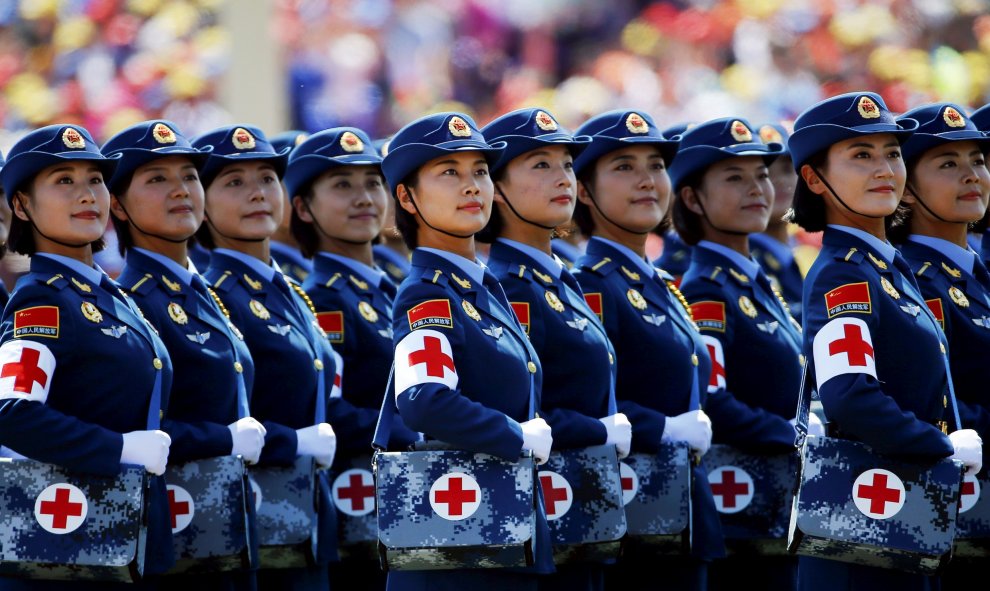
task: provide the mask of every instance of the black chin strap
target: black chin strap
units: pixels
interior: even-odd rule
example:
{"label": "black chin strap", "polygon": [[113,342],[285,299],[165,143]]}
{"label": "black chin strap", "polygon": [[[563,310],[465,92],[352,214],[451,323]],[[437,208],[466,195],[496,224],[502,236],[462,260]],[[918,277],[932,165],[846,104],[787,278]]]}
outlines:
{"label": "black chin strap", "polygon": [[549,226],[532,221],[520,215],[509,200],[506,193],[501,188],[497,182],[496,186],[502,196],[504,201],[514,215],[520,220],[528,224],[547,230],[552,231],[556,229],[556,226]]}
{"label": "black chin strap", "polygon": [[431,229],[442,234],[462,239],[473,238],[475,233],[473,233],[466,235],[461,235],[446,231],[436,227],[429,223],[419,209],[413,197],[413,191],[407,186],[407,191],[415,210],[425,225]]}
{"label": "black chin strap", "polygon": [[313,224],[319,233],[331,240],[342,242],[353,245],[366,245],[371,241],[358,241],[348,240],[343,238],[332,236],[325,231],[319,223],[312,211],[307,200],[300,197],[307,211],[311,216]]}
{"label": "black chin strap", "polygon": [[41,231],[29,213],[28,210],[23,201],[18,198],[23,211],[34,231],[47,240],[66,247],[75,248],[82,248],[91,245],[94,241],[90,241],[79,244],[69,243],[59,240],[47,235]]}
{"label": "black chin strap", "polygon": [[602,210],[599,206],[592,192],[586,183],[582,183],[588,195],[590,200],[601,217],[611,224],[631,234],[638,235],[645,235],[650,233],[650,230],[644,231],[636,231],[628,228],[610,219]]}
{"label": "black chin strap", "polygon": [[855,214],[864,217],[874,219],[883,219],[887,217],[883,215],[871,215],[860,213],[849,206],[845,202],[831,186],[821,172],[813,167],[814,171],[832,194],[846,209]]}
{"label": "black chin strap", "polygon": [[215,225],[211,221],[208,212],[206,212],[205,221],[213,232],[226,239],[231,241],[235,241],[255,243],[259,243],[269,239],[271,237],[259,238],[244,238],[227,235],[219,231]]}
{"label": "black chin strap", "polygon": [[713,223],[708,215],[700,197],[699,192],[695,190],[696,200],[702,211],[702,215],[708,224],[710,226],[717,231],[726,234],[740,236],[748,236],[751,232],[744,232],[720,228]]}
{"label": "black chin strap", "polygon": [[120,207],[124,212],[127,217],[127,222],[131,225],[139,232],[145,235],[150,236],[172,243],[178,244],[187,242],[195,233],[195,231],[185,238],[175,239],[164,236],[146,231],[136,224],[133,218],[126,209],[122,201],[118,197],[117,201]]}
{"label": "black chin strap", "polygon": [[919,192],[914,189],[910,184],[907,184],[907,187],[912,193],[915,197],[916,201],[932,216],[938,220],[942,222],[949,223],[965,223],[963,222],[954,222],[945,219],[934,212],[922,199]]}

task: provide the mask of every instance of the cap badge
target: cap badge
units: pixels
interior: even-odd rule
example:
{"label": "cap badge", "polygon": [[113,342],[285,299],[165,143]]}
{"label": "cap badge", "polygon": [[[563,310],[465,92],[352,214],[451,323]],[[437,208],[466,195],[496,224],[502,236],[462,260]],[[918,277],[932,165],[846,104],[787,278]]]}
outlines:
{"label": "cap badge", "polygon": [[453,136],[460,137],[471,137],[471,131],[470,127],[465,120],[458,116],[454,116],[449,120],[448,127],[449,131]]}
{"label": "cap badge", "polygon": [[340,140],[340,144],[344,151],[353,153],[356,152],[362,152],[364,148],[364,145],[362,141],[358,136],[348,130],[342,134]]}
{"label": "cap badge", "polygon": [[177,140],[175,135],[172,129],[161,123],[157,123],[152,130],[152,135],[156,142],[160,144],[175,144]]}
{"label": "cap badge", "polygon": [[865,119],[873,119],[880,118],[880,110],[877,104],[868,96],[863,96],[858,100],[857,108],[860,115]]}
{"label": "cap badge", "polygon": [[745,143],[752,142],[753,138],[750,130],[743,122],[736,120],[732,122],[730,129],[730,133],[735,140],[741,143]]}
{"label": "cap badge", "polygon": [[555,120],[547,113],[543,111],[538,111],[535,117],[536,124],[542,131],[554,131],[558,130],[558,126]]}
{"label": "cap badge", "polygon": [[964,118],[954,107],[948,106],[943,112],[943,118],[946,124],[951,127],[965,127],[966,123]]}
{"label": "cap badge", "polygon": [[247,150],[254,149],[256,146],[255,138],[250,132],[243,128],[236,128],[232,136],[232,142],[235,148],[242,150]]}
{"label": "cap badge", "polygon": [[62,140],[65,146],[72,149],[85,149],[86,145],[83,136],[75,128],[67,127],[62,134]]}
{"label": "cap badge", "polygon": [[763,125],[759,131],[759,136],[764,143],[784,143],[783,137],[777,129],[770,125]]}
{"label": "cap badge", "polygon": [[631,133],[638,134],[646,134],[649,130],[649,126],[645,119],[637,113],[631,113],[627,116],[625,124],[627,128]]}

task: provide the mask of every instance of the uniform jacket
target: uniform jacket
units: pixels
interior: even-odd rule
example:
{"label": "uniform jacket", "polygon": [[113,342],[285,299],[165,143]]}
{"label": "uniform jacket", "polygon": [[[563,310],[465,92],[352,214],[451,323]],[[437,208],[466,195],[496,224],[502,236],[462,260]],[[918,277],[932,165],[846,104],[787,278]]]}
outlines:
{"label": "uniform jacket", "polygon": [[751,234],[750,239],[750,246],[752,255],[766,274],[772,285],[781,295],[790,308],[790,312],[797,321],[801,319],[801,308],[804,280],[799,265],[793,256],[787,261],[781,261],[772,251],[769,245],[777,240],[764,234]]}
{"label": "uniform jacket", "polygon": [[[627,415],[633,427],[632,452],[653,453],[658,452],[667,416],[674,416],[688,411],[693,382],[697,381],[702,409],[706,403],[705,387],[712,367],[705,343],[688,316],[686,301],[682,303],[668,285],[674,278],[659,269],[656,278],[642,276],[633,261],[611,243],[593,238],[588,244],[586,253],[575,265],[577,278],[591,309],[599,314],[614,347],[617,365],[616,394],[619,411]],[[697,557],[706,559],[724,556],[724,549],[720,523],[708,481],[706,469],[702,463],[694,468],[692,487],[692,553]]]}
{"label": "uniform jacket", "polygon": [[312,270],[313,262],[303,256],[299,249],[291,245],[272,240],[270,244],[272,258],[276,261],[283,272],[297,282],[302,283]]}
{"label": "uniform jacket", "polygon": [[708,382],[708,398],[705,409],[713,421],[713,441],[756,451],[786,451],[794,446],[795,432],[788,420],[795,416],[803,369],[801,352],[802,340],[799,327],[773,293],[768,279],[761,270],[754,282],[730,257],[702,245],[693,248],[691,264],[681,283],[681,290],[692,307],[693,317],[704,338],[713,363],[713,370]]}
{"label": "uniform jacket", "polygon": [[491,248],[488,266],[502,285],[517,317],[525,330],[542,363],[543,375],[542,404],[543,416],[552,427],[554,449],[576,448],[605,444],[607,433],[599,418],[609,415],[609,404],[614,382],[614,351],[601,323],[585,302],[579,285],[566,269],[561,269],[561,279],[554,279],[550,269],[528,254],[504,242],[496,241]]}
{"label": "uniform jacket", "polygon": [[241,334],[231,323],[208,292],[198,292],[194,287],[183,282],[165,265],[139,250],[130,249],[126,257],[126,263],[118,282],[135,300],[147,319],[157,328],[170,353],[175,370],[168,414],[163,422],[163,427],[172,437],[169,460],[173,463],[231,454],[232,438],[227,425],[241,418],[238,413],[238,388],[243,388],[249,398],[253,383],[254,363]]}
{"label": "uniform jacket", "polygon": [[393,283],[396,287],[401,284],[408,274],[410,266],[409,260],[394,250],[383,244],[377,244],[373,246],[373,256],[376,266],[382,269]]}
{"label": "uniform jacket", "polygon": [[654,265],[664,270],[675,278],[675,282],[679,282],[690,264],[692,247],[684,242],[675,231],[669,230],[663,234],[663,250],[660,257],[654,263]]}

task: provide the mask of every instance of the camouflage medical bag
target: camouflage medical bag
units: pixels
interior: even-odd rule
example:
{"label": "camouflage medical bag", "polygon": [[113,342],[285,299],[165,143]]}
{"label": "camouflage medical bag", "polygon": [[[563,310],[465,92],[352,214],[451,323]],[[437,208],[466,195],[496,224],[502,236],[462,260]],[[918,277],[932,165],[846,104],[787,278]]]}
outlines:
{"label": "camouflage medical bag", "polygon": [[548,461],[537,469],[551,536],[556,564],[612,561],[618,556],[622,538],[626,531],[626,517],[623,503],[618,460],[614,445],[599,445],[585,448],[550,452]]}
{"label": "camouflage medical bag", "polygon": [[258,564],[255,523],[255,506],[243,460],[240,456],[226,456],[188,462],[168,467],[165,475],[171,518],[172,534],[176,563],[169,573],[193,573],[218,572],[249,569]]}
{"label": "camouflage medical bag", "polygon": [[530,451],[513,463],[488,454],[456,450],[425,450],[402,452],[377,452],[373,458],[378,516],[378,534],[381,563],[386,570],[413,570],[519,567],[532,565],[536,526],[534,485],[535,465]]}
{"label": "camouflage medical bag", "polygon": [[248,467],[249,480],[255,505],[258,540],[259,568],[302,568],[315,564],[318,490],[315,462],[312,456],[298,456],[292,466]]}
{"label": "camouflage medical bag", "polygon": [[990,480],[982,471],[978,476],[965,475],[961,487],[959,510],[953,556],[960,558],[984,558],[990,556]]}
{"label": "camouflage medical bag", "polygon": [[372,459],[370,455],[361,455],[352,457],[336,459],[331,479],[331,495],[338,513],[338,551],[341,559],[377,560],[377,518],[375,508],[375,485],[372,470]]}
{"label": "camouflage medical bag", "polygon": [[688,445],[682,442],[663,442],[657,454],[631,454],[620,463],[620,476],[627,521],[627,537],[631,551],[637,554],[686,554],[690,552],[691,485],[692,460]]}
{"label": "camouflage medical bag", "polygon": [[0,463],[0,574],[37,579],[81,580],[115,582],[132,582],[140,579],[143,573],[146,544],[146,494],[148,481],[143,467],[124,465],[117,477],[96,476],[69,471],[57,466],[27,459],[1,458]]}
{"label": "camouflage medical bag", "polygon": [[796,450],[787,453],[771,454],[748,453],[728,445],[714,443],[704,457],[708,472],[708,479],[719,514],[726,545],[730,553],[778,556],[787,555],[787,537],[790,513],[796,488],[800,460]]}

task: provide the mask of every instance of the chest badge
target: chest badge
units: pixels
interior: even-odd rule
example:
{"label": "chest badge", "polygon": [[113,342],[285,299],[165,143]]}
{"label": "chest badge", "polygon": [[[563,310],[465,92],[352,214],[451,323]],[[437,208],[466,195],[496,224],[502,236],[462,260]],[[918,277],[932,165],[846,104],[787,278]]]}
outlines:
{"label": "chest badge", "polygon": [[741,310],[747,317],[751,318],[755,318],[757,315],[757,311],[752,301],[745,295],[741,295],[738,300],[738,304]]}
{"label": "chest badge", "polygon": [[921,312],[921,308],[916,305],[908,303],[900,306],[902,310],[913,317],[916,317]]}
{"label": "chest badge", "polygon": [[779,322],[775,321],[766,321],[768,322],[758,323],[757,325],[758,329],[768,334],[773,335],[779,327]]}
{"label": "chest badge", "polygon": [[125,334],[127,330],[127,326],[120,325],[122,326],[111,326],[108,328],[101,328],[101,332],[106,335],[118,339]]}
{"label": "chest badge", "polygon": [[270,317],[270,313],[262,303],[257,300],[252,299],[249,303],[249,307],[254,315],[263,320],[268,320]]}
{"label": "chest badge", "polygon": [[480,321],[481,317],[477,310],[471,303],[466,300],[462,300],[462,308],[467,315],[467,316],[476,321]]}
{"label": "chest badge", "polygon": [[372,323],[376,322],[379,318],[378,314],[371,305],[364,301],[359,301],[358,308],[359,312],[363,318],[367,321]]}
{"label": "chest badge", "polygon": [[566,324],[570,327],[579,331],[583,332],[589,323],[588,319],[575,317],[573,320],[566,321]]}
{"label": "chest badge", "polygon": [[565,308],[563,304],[557,295],[548,289],[545,293],[545,298],[550,307],[554,310],[558,312],[564,312]]}
{"label": "chest badge", "polygon": [[188,317],[185,311],[178,303],[170,302],[168,305],[167,310],[170,318],[176,323],[180,325],[184,325],[188,323]]}
{"label": "chest badge", "polygon": [[967,297],[961,290],[954,286],[949,288],[948,293],[953,302],[959,306],[963,308],[969,307],[970,303]]}
{"label": "chest badge", "polygon": [[86,301],[81,304],[81,311],[85,318],[90,321],[95,323],[99,323],[103,321],[103,317],[101,313],[91,302]]}
{"label": "chest badge", "polygon": [[269,330],[275,334],[282,336],[286,335],[291,331],[291,326],[287,324],[283,325],[273,324],[275,325],[268,325]]}
{"label": "chest badge", "polygon": [[881,277],[881,286],[883,290],[895,300],[900,299],[900,294],[897,290],[892,284],[886,277]]}
{"label": "chest badge", "polygon": [[492,337],[497,340],[500,338],[503,332],[503,327],[492,324],[489,328],[483,328],[482,331],[487,335]]}
{"label": "chest badge", "polygon": [[628,300],[633,307],[639,310],[645,310],[647,307],[647,303],[641,294],[636,289],[630,288],[626,294]]}
{"label": "chest badge", "polygon": [[199,333],[201,332],[194,332],[194,333],[186,335],[189,340],[195,343],[202,345],[210,338],[210,332]]}
{"label": "chest badge", "polygon": [[652,314],[643,314],[642,317],[647,323],[657,327],[661,326],[667,319],[667,315],[659,315],[650,313]]}

